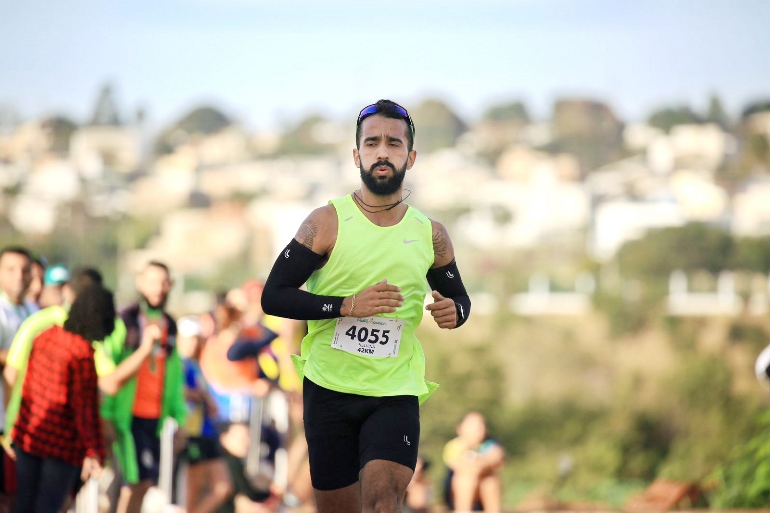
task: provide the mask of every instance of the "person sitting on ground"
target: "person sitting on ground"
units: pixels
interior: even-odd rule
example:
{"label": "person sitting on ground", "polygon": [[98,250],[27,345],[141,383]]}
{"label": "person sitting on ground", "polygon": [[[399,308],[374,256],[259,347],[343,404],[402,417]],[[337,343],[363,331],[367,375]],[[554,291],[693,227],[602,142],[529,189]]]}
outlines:
{"label": "person sitting on ground", "polygon": [[[227,500],[217,509],[215,513],[274,513],[278,508],[280,499],[271,492],[270,474],[262,472],[256,476],[248,476],[245,462],[249,449],[250,438],[248,424],[240,422],[225,425],[220,440],[224,458],[229,468],[233,489]],[[264,461],[260,462],[260,466],[271,466],[270,456],[274,454],[280,442],[276,436],[269,436],[271,432],[263,427],[262,434],[263,442],[268,448]]]}
{"label": "person sitting on ground", "polygon": [[444,492],[446,505],[455,512],[483,511],[488,512],[500,512],[502,505],[502,487],[500,475],[505,460],[505,451],[499,443],[488,436],[485,417],[479,412],[471,411],[465,415],[457,427],[458,436],[445,445],[443,457],[448,469]]}
{"label": "person sitting on ground", "polygon": [[433,494],[432,489],[432,485],[430,477],[426,472],[430,466],[430,461],[419,455],[416,466],[412,479],[407,487],[404,508],[404,513],[429,513]]}

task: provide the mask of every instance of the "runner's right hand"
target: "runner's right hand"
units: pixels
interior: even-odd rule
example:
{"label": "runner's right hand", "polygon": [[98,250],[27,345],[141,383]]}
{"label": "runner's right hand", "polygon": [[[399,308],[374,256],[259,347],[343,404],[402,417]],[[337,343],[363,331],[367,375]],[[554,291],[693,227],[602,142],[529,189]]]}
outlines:
{"label": "runner's right hand", "polygon": [[352,298],[346,298],[343,303],[341,310],[344,316],[369,317],[378,314],[394,312],[403,305],[404,298],[400,293],[400,287],[387,283],[387,279],[383,279],[382,281],[363,290],[356,295],[355,303],[352,313],[350,310],[352,303]]}

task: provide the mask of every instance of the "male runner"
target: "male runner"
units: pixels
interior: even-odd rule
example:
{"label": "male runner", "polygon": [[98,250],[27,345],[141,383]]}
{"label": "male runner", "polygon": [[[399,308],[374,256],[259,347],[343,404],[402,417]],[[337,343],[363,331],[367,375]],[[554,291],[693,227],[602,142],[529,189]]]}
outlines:
{"label": "male runner", "polygon": [[[438,386],[424,380],[425,358],[414,332],[422,319],[424,299],[431,285],[433,302],[426,307],[440,328],[453,329],[466,321],[471,305],[455,262],[453,247],[445,227],[403,202],[403,178],[415,161],[413,122],[405,109],[390,100],[381,100],[359,112],[353,158],[363,180],[360,189],[313,211],[278,257],[266,283],[262,301],[265,313],[308,321],[308,331],[295,362],[300,376],[304,376],[304,418],[313,486],[319,513],[399,512],[415,467],[420,434],[419,406]],[[307,292],[299,289],[307,281]]]}

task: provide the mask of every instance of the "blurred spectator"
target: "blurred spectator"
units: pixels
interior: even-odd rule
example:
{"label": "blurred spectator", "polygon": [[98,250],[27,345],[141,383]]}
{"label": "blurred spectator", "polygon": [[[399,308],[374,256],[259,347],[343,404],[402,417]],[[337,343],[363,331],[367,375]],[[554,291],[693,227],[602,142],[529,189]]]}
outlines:
{"label": "blurred spectator", "polygon": [[[21,325],[15,336],[8,354],[7,363],[3,373],[5,380],[13,389],[7,407],[5,430],[10,433],[17,417],[22,398],[21,394],[29,357],[35,338],[44,331],[55,326],[63,326],[69,315],[69,307],[83,291],[92,286],[102,286],[102,275],[97,269],[89,267],[80,267],[73,271],[67,283],[62,287],[63,305],[49,306],[29,316]],[[99,389],[106,394],[113,395],[138,370],[139,366],[152,347],[152,340],[145,341],[143,346],[131,356],[116,366],[106,353],[104,346],[112,344],[106,338],[104,343],[94,343],[94,357]],[[108,339],[124,340],[126,329],[122,319],[116,317],[114,330]],[[102,424],[108,451],[115,437],[111,422],[105,420]],[[110,502],[115,505],[117,493],[112,493]]]}
{"label": "blurred spectator", "polygon": [[[215,331],[207,339],[203,347],[200,360],[201,368],[213,394],[217,402],[218,420],[225,423],[236,422],[244,422],[249,419],[252,396],[263,397],[268,393],[270,386],[268,382],[260,377],[256,354],[238,354],[241,358],[234,360],[228,359],[228,352],[237,340],[242,338],[241,314],[239,310],[226,301],[216,303],[212,316],[214,321]],[[252,342],[254,337],[267,335],[267,331],[251,332]]]}
{"label": "blurred spectator", "polygon": [[[0,369],[4,370],[10,346],[17,331],[24,320],[39,309],[37,305],[25,299],[25,295],[31,280],[31,264],[32,260],[30,254],[24,247],[6,247],[0,251]],[[16,490],[15,467],[7,455],[3,453],[0,457],[0,503],[8,503],[12,501],[11,496]],[[5,434],[4,430],[6,414],[5,407],[11,390],[3,379],[0,388],[0,439]]]}
{"label": "blurred spectator", "polygon": [[42,290],[38,302],[41,308],[57,305],[62,305],[66,302],[63,290],[65,286],[70,279],[70,272],[68,268],[62,264],[56,264],[47,268],[45,272]]}
{"label": "blurred spectator", "polygon": [[[6,431],[10,432],[15,422],[21,402],[21,391],[25,376],[29,357],[35,338],[44,331],[55,326],[63,326],[69,315],[69,307],[83,291],[93,286],[102,286],[102,276],[98,270],[90,267],[80,267],[73,271],[69,280],[63,288],[64,306],[55,305],[43,309],[33,314],[24,321],[17,332],[8,354],[7,363],[3,373],[6,382],[13,388],[7,408]],[[121,318],[116,317],[114,330],[103,343],[94,343],[94,357],[99,389],[107,395],[114,395],[127,380],[135,374],[146,356],[150,353],[153,346],[152,331],[146,334],[140,347],[132,356],[124,360],[117,367],[105,350],[104,345],[111,346],[125,339],[126,331],[125,325]],[[115,440],[111,422],[104,420],[103,425],[108,446]]]}
{"label": "blurred spectator", "polygon": [[456,428],[458,436],[445,445],[443,457],[448,469],[447,476],[445,481],[444,498],[448,507],[456,512],[482,511],[489,512],[500,512],[502,505],[502,487],[500,473],[504,465],[505,453],[503,447],[496,441],[488,437],[486,421],[481,413],[473,411],[466,414]]}
{"label": "blurred spectator", "polygon": [[414,473],[410,482],[406,490],[406,495],[404,509],[404,513],[429,513],[433,497],[432,483],[427,471],[430,466],[430,462],[421,456],[418,457]]}
{"label": "blurred spectator", "polygon": [[304,434],[303,417],[303,401],[301,393],[289,392],[287,396],[288,400],[290,428],[292,432],[287,436],[288,452],[287,474],[288,488],[284,496],[284,503],[292,513],[315,513],[316,509],[311,479],[307,442]]}
{"label": "blurred spectator", "polygon": [[105,450],[99,417],[97,380],[92,343],[103,339],[113,331],[115,322],[115,310],[112,293],[100,287],[90,287],[79,296],[72,306],[69,316],[62,327],[57,326],[50,328],[37,337],[31,351],[22,394],[23,398],[13,435],[17,472],[20,483],[15,513],[56,513],[64,503],[68,494],[79,478],[85,481],[90,477],[98,477],[105,457]]}
{"label": "blurred spectator", "polygon": [[[63,326],[69,314],[69,307],[74,301],[78,294],[87,288],[96,285],[102,285],[102,277],[98,270],[91,268],[78,268],[70,277],[68,283],[63,286],[62,292],[67,306],[56,305],[45,308],[34,313],[24,320],[17,331],[8,352],[6,364],[3,373],[5,381],[12,390],[7,406],[5,430],[9,432],[15,422],[21,399],[21,391],[33,342],[40,333],[54,326]],[[112,373],[115,369],[106,357],[102,344],[94,344],[97,375],[101,376]],[[119,320],[116,324],[115,333],[121,335],[125,331],[123,323]],[[113,388],[109,386],[107,393],[114,393]]]}
{"label": "blurred spectator", "polygon": [[270,485],[271,479],[270,473],[271,461],[279,444],[279,440],[275,432],[263,426],[261,443],[267,448],[261,452],[265,456],[260,463],[261,471],[258,475],[250,476],[246,475],[245,459],[249,451],[250,440],[249,433],[249,426],[245,423],[231,423],[226,426],[220,438],[224,456],[229,469],[233,486],[232,493],[221,507],[217,509],[215,513],[272,513],[277,511],[280,503],[279,498],[271,493]]}
{"label": "blurred spectator", "polygon": [[[125,309],[121,314],[127,330],[125,340],[113,340],[108,352],[116,365],[130,358],[150,339],[151,349],[141,362],[138,372],[113,396],[105,396],[102,407],[103,417],[112,422],[117,435],[115,452],[124,480],[117,506],[117,513],[139,513],[146,491],[159,480],[160,440],[159,434],[166,418],[174,418],[180,427],[184,425],[186,411],[183,368],[176,347],[177,326],[175,320],[164,310],[172,284],[168,267],[161,262],[151,261],[136,277],[136,286],[141,296],[139,302]],[[177,446],[183,445],[184,429],[177,430]]]}
{"label": "blurred spectator", "polygon": [[41,255],[33,256],[30,270],[31,278],[26,294],[26,299],[31,302],[37,304],[42,307],[40,304],[40,298],[44,288],[44,278],[47,266],[48,266],[47,259]]}
{"label": "blurred spectator", "polygon": [[261,302],[264,285],[261,281],[254,279],[246,280],[239,290],[243,300],[242,313],[242,324],[247,335],[251,329],[258,330],[266,328],[278,335],[270,344],[270,351],[278,363],[278,384],[282,390],[289,392],[301,392],[301,383],[290,355],[299,353],[299,342],[306,331],[306,322],[267,315],[263,311]]}
{"label": "blurred spectator", "polygon": [[183,360],[185,379],[185,397],[188,407],[188,413],[185,427],[188,435],[187,445],[182,456],[187,460],[186,505],[186,513],[209,513],[223,504],[232,493],[228,468],[223,458],[218,435],[213,419],[216,412],[216,402],[208,391],[208,387],[199,365],[199,359],[202,341],[200,321],[199,316],[185,316],[178,321],[178,334],[177,341],[180,355]]}

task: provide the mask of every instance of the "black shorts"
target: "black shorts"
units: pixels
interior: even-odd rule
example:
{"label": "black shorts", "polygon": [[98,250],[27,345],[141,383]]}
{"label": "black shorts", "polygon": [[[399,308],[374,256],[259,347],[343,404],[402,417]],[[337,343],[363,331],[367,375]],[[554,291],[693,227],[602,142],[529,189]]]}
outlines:
{"label": "black shorts", "polygon": [[420,432],[418,397],[414,396],[371,397],[335,392],[319,386],[305,378],[303,386],[305,434],[307,438],[312,485],[316,490],[334,490],[348,486],[359,480],[359,473],[368,462],[377,459],[395,462],[414,470],[417,458]]}
{"label": "black shorts", "polygon": [[158,434],[158,419],[147,419],[135,417],[132,420],[131,430],[135,446],[139,477],[139,481],[150,481],[154,484],[158,484],[160,465],[160,438]]}
{"label": "black shorts", "polygon": [[189,437],[184,453],[188,463],[192,465],[203,462],[221,458],[222,456],[220,445],[217,438],[201,437]]}

